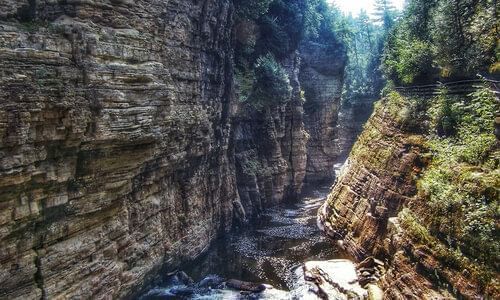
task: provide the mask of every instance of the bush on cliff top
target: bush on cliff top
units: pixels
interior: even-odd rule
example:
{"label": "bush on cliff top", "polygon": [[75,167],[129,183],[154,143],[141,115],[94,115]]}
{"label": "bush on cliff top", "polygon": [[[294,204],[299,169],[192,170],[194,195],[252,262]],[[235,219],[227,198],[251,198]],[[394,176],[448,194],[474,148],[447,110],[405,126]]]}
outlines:
{"label": "bush on cliff top", "polygon": [[254,69],[255,78],[254,81],[253,90],[248,100],[255,108],[260,109],[277,104],[284,103],[291,98],[292,88],[287,74],[283,67],[279,64],[271,54],[267,54],[266,56],[263,56],[258,59]]}
{"label": "bush on cliff top", "polygon": [[496,221],[500,216],[499,195],[498,188],[500,184],[498,165],[499,159],[498,143],[494,131],[494,123],[495,113],[498,108],[494,94],[485,87],[470,95],[470,99],[457,99],[451,104],[448,96],[442,95],[438,98],[446,98],[435,102],[432,109],[434,116],[435,133],[439,133],[440,128],[448,127],[447,133],[452,135],[443,136],[433,135],[428,144],[433,156],[432,164],[425,173],[419,184],[422,192],[429,200],[428,205],[432,212],[430,219],[430,228],[433,233],[444,238],[449,246],[457,248],[471,257],[486,263],[494,264],[496,259],[500,256],[500,248],[499,233],[496,227]]}

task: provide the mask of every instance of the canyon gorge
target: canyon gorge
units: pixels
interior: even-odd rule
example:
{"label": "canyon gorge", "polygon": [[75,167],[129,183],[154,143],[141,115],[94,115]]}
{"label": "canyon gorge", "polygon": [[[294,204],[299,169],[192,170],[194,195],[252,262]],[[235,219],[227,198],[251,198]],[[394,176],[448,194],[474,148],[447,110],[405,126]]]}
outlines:
{"label": "canyon gorge", "polygon": [[[486,249],[490,256],[464,251],[466,258],[448,266],[446,234],[433,232],[424,238],[418,220],[433,221],[420,180],[434,167],[429,107],[435,96],[441,95],[437,87],[425,98],[428,104],[414,103],[415,95],[402,90],[382,91],[382,99],[372,109],[382,87],[351,97],[357,74],[353,72],[352,46],[328,23],[338,18],[324,1],[244,1],[243,0],[0,0],[0,299],[136,299],[194,261],[197,267],[205,266],[203,257],[222,255],[247,263],[241,256],[226,252],[235,245],[264,244],[262,253],[288,247],[278,260],[274,256],[264,263],[289,269],[268,273],[290,274],[290,268],[304,262],[304,276],[319,284],[315,294],[320,299],[444,299],[494,297],[499,295],[496,247]],[[480,186],[484,201],[498,203],[498,136],[484,155],[485,166],[475,167],[473,185]],[[314,262],[305,262],[314,256],[326,260],[335,258],[353,270],[354,295],[326,279]],[[498,81],[474,81],[467,91],[476,92],[484,85],[494,94],[481,94],[481,105],[494,98],[498,109]],[[257,270],[264,275],[260,278],[226,278],[226,279],[262,281],[280,277],[271,283],[280,285],[282,277],[265,274],[270,267]],[[300,226],[287,233],[300,235],[279,240],[284,236],[272,231],[285,223]],[[271,294],[270,299],[302,298],[298,294]],[[374,75],[370,86],[381,85],[382,75]],[[498,219],[493,220],[493,237],[498,237]],[[380,52],[385,41],[391,40],[380,32]],[[371,70],[378,73],[381,53]],[[233,244],[220,244],[220,238],[229,237]],[[316,24],[309,34],[308,15]],[[304,17],[295,33],[293,22]],[[326,285],[340,294],[329,295]],[[458,97],[476,99],[458,91]],[[209,268],[201,277],[216,272]],[[495,111],[496,131],[500,122]],[[291,289],[284,283],[278,289]],[[472,249],[465,238],[462,244]]]}

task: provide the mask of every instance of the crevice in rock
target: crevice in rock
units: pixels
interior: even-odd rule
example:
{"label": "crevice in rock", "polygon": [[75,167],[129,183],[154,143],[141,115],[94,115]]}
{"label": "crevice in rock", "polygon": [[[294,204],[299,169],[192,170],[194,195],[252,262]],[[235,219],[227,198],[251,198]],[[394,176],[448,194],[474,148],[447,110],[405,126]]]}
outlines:
{"label": "crevice in rock", "polygon": [[34,263],[36,267],[36,271],[34,275],[34,280],[36,284],[36,285],[41,291],[41,298],[39,299],[47,299],[47,295],[44,283],[44,279],[42,271],[42,265],[40,256],[39,251],[38,249],[33,249],[33,250],[36,254],[35,258],[34,259]]}
{"label": "crevice in rock", "polygon": [[37,5],[36,0],[28,0],[28,5],[25,5],[19,8],[17,12],[18,19],[22,22],[31,22],[35,21],[36,17],[36,13]]}

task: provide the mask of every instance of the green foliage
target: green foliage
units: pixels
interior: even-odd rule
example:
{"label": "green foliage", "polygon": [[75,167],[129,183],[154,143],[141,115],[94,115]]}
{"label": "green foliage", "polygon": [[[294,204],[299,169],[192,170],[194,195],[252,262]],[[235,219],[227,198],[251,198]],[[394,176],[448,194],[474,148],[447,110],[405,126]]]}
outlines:
{"label": "green foliage", "polygon": [[492,0],[485,0],[481,1],[473,0],[455,0],[451,1],[439,1],[434,11],[434,18],[431,27],[431,38],[437,49],[437,54],[436,59],[442,70],[441,75],[446,77],[449,76],[463,76],[464,73],[474,75],[479,71],[486,71],[491,64],[495,62],[495,49],[498,39],[498,26],[496,1]]}
{"label": "green foliage", "polygon": [[390,44],[393,49],[392,51],[386,51],[384,59],[384,67],[390,78],[398,78],[402,83],[407,84],[414,83],[416,79],[420,79],[424,78],[432,71],[432,67],[434,52],[433,47],[427,42],[418,39],[408,40],[401,38],[401,34],[405,34],[397,31],[393,42]]}
{"label": "green foliage", "polygon": [[458,249],[454,249],[447,246],[434,236],[423,224],[425,224],[425,220],[421,220],[408,209],[403,209],[398,216],[402,226],[413,241],[418,245],[424,245],[431,249],[436,258],[445,266],[449,268],[453,268],[458,271],[468,270],[475,279],[479,280],[480,284],[485,288],[490,285],[495,284],[493,281],[494,277],[494,272],[490,266],[483,265],[469,259]]}
{"label": "green foliage", "polygon": [[390,1],[382,0],[377,4],[375,16],[378,17],[373,22],[365,11],[361,11],[358,17],[346,16],[336,27],[338,31],[348,46],[348,55],[349,61],[346,70],[345,83],[343,99],[347,102],[354,102],[360,98],[377,98],[384,84],[382,73],[380,69],[382,54],[385,42],[397,17],[397,13]]}
{"label": "green foliage", "polygon": [[258,59],[254,69],[255,77],[252,94],[249,99],[253,106],[259,109],[275,104],[283,103],[289,100],[291,96],[292,88],[287,74],[283,67],[279,64],[271,54],[264,55]]}
{"label": "green foliage", "polygon": [[500,254],[500,242],[495,224],[500,216],[499,198],[500,174],[498,167],[498,142],[494,133],[494,123],[495,113],[498,108],[494,94],[488,88],[481,88],[467,99],[459,99],[448,96],[444,93],[440,95],[431,110],[435,126],[446,129],[447,136],[441,137],[435,136],[429,140],[428,146],[432,152],[433,156],[432,164],[419,182],[419,188],[428,200],[430,229],[433,234],[444,238],[448,246],[453,247],[473,258],[485,263],[493,263]]}
{"label": "green foliage", "polygon": [[384,29],[384,33],[388,33],[392,28],[394,24],[397,14],[395,7],[391,0],[375,0],[375,11],[374,15],[376,16],[378,21],[382,24]]}
{"label": "green foliage", "polygon": [[240,95],[239,101],[243,102],[246,101],[251,94],[253,88],[253,84],[255,79],[253,75],[253,71],[245,69],[240,69],[242,70],[236,70],[235,74],[235,78],[236,86],[238,90],[238,94]]}
{"label": "green foliage", "polygon": [[261,162],[259,161],[258,157],[258,153],[254,150],[250,150],[242,153],[238,160],[239,165],[241,168],[241,172],[247,175],[262,176],[266,177],[271,176],[272,172],[271,168],[267,167]]}
{"label": "green foliage", "polygon": [[333,46],[338,49],[345,47],[339,30],[339,23],[343,18],[339,10],[334,6],[329,5],[325,1],[321,0],[316,8],[317,12],[317,21],[316,25],[317,25],[316,33],[312,32],[306,37],[309,39],[322,44],[330,46]]}
{"label": "green foliage", "polygon": [[260,38],[255,47],[257,57],[271,52],[276,57],[280,59],[285,57],[292,52],[296,50],[299,44],[304,38],[315,37],[318,35],[318,29],[322,20],[322,16],[318,10],[320,0],[290,0],[286,1],[280,0],[273,0],[270,5],[268,13],[259,19],[260,31]]}
{"label": "green foliage", "polygon": [[[411,209],[405,209],[399,216],[405,231],[416,243],[426,245],[443,266],[459,271],[466,269],[472,274],[472,278],[479,281],[485,290],[494,289],[494,275],[498,268],[497,259],[500,255],[500,244],[498,224],[500,217],[500,152],[497,139],[494,133],[495,128],[494,124],[495,114],[499,109],[495,94],[486,87],[478,87],[476,91],[468,96],[450,96],[444,90],[435,99],[422,99],[403,96],[396,92],[390,92],[376,110],[381,109],[404,128],[406,133],[418,131],[421,135],[406,138],[409,143],[422,145],[422,149],[428,149],[429,153],[422,156],[430,159],[417,184],[418,194],[416,198],[424,201],[410,204]],[[364,163],[371,162],[370,157],[385,156],[384,151],[377,149],[377,153],[362,151],[355,146],[352,154],[363,159]],[[365,145],[381,138],[370,126],[363,133],[359,140]]]}
{"label": "green foliage", "polygon": [[450,1],[438,0],[413,0],[408,2],[404,16],[389,39],[384,51],[383,68],[387,77],[399,84],[408,84],[418,82],[432,81],[439,77],[460,77],[475,76],[477,72],[495,71],[495,63],[499,60],[496,56],[496,48],[498,44],[498,34],[499,23],[494,0],[454,0]]}
{"label": "green foliage", "polygon": [[434,130],[434,132],[440,136],[449,136],[455,133],[458,124],[463,115],[463,103],[461,97],[454,97],[447,95],[447,90],[443,87],[440,91],[439,96],[432,101],[432,104],[429,112],[431,117],[431,126]]}
{"label": "green foliage", "polygon": [[284,29],[285,26],[280,23],[277,18],[270,16],[264,16],[260,22],[260,37],[256,44],[255,49],[255,55],[259,56],[264,55],[268,53],[272,53],[276,57],[280,58],[284,58],[297,46],[292,46],[292,38]]}
{"label": "green foliage", "polygon": [[299,43],[306,39],[317,41],[328,46],[343,47],[336,35],[333,27],[337,16],[332,8],[327,5],[325,0],[268,0],[264,1],[250,0],[236,0],[235,4],[237,12],[236,16],[235,35],[236,39],[235,60],[237,69],[235,79],[239,89],[241,101],[247,101],[260,110],[269,105],[286,102],[291,96],[291,87],[287,74],[280,64],[298,49]]}
{"label": "green foliage", "polygon": [[303,39],[311,39],[323,42],[321,43],[338,45],[340,40],[336,37],[333,27],[337,16],[325,0],[269,0],[261,1],[255,0],[237,0],[235,4],[237,13],[236,24],[236,57],[237,65],[246,64],[253,65],[259,57],[271,52],[279,61],[295,51]]}
{"label": "green foliage", "polygon": [[305,40],[312,40],[323,44],[327,47],[334,46],[335,49],[342,49],[342,44],[335,33],[334,26],[338,13],[324,1],[326,0],[269,0],[263,1],[251,0],[235,0],[235,6],[237,11],[235,23],[235,33],[236,47],[235,51],[236,73],[235,79],[241,101],[246,101],[259,110],[274,105],[288,101],[291,97],[292,88],[287,73],[280,64],[287,59],[297,50],[300,43]]}
{"label": "green foliage", "polygon": [[414,97],[410,98],[405,98],[406,102],[403,109],[402,108],[399,114],[401,116],[402,122],[401,122],[405,130],[410,132],[417,133],[423,133],[427,130],[428,118],[427,109],[428,111],[428,103],[427,99],[419,97]]}
{"label": "green foliage", "polygon": [[238,18],[241,19],[256,19],[265,14],[268,10],[270,5],[273,0],[235,0],[234,2],[235,6],[235,10]]}

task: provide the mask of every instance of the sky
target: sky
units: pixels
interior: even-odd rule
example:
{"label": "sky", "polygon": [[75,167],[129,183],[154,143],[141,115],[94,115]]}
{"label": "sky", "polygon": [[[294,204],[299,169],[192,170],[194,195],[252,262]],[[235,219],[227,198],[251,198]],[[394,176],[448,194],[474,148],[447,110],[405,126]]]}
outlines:
{"label": "sky", "polygon": [[[370,15],[373,11],[375,0],[327,0],[331,3],[335,3],[343,12],[348,13],[352,13],[354,17],[358,14],[361,9],[366,10]],[[401,10],[404,4],[404,0],[392,0],[394,6]]]}

